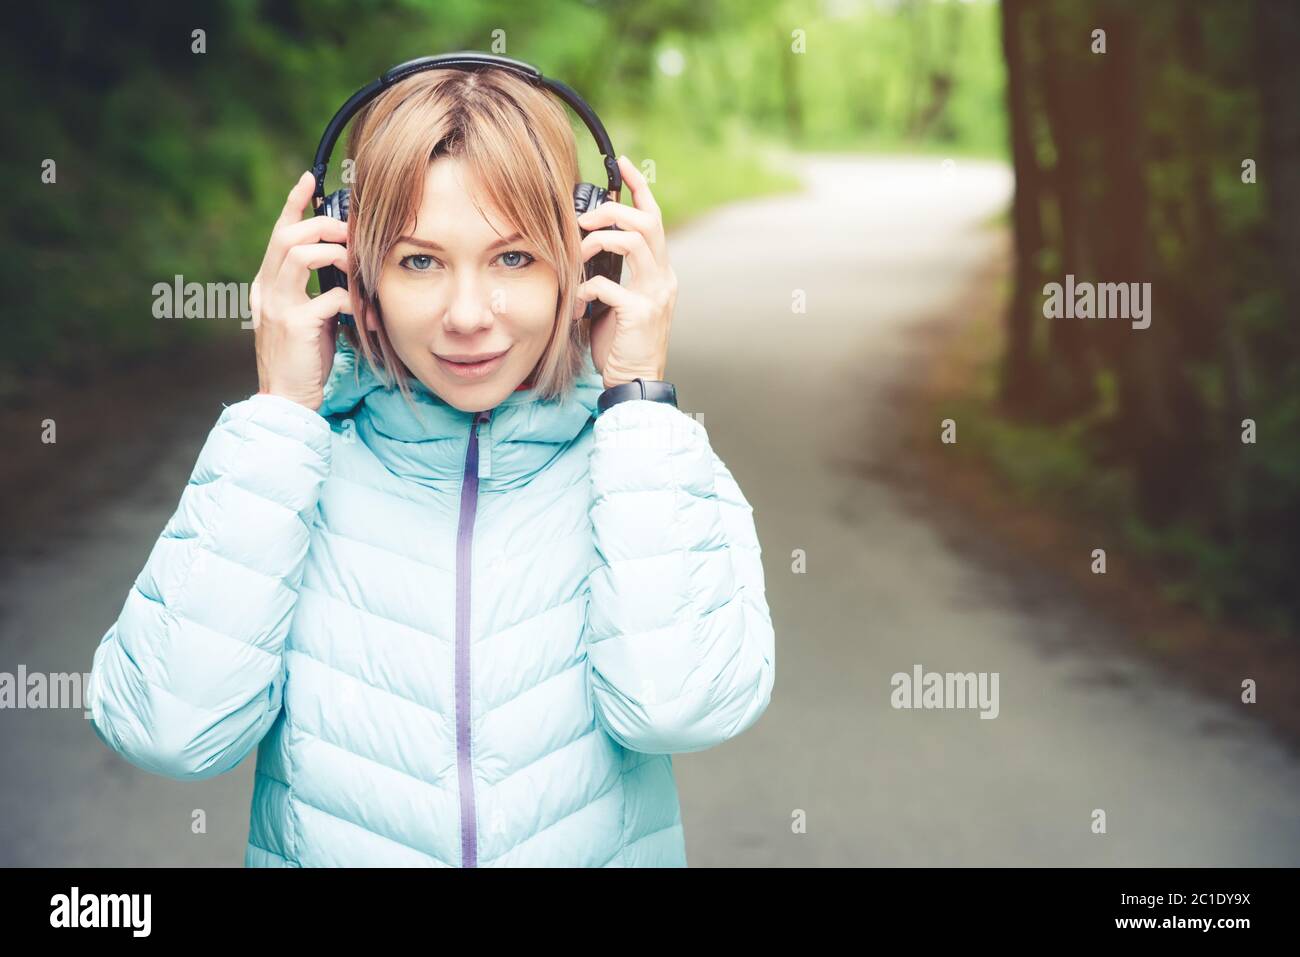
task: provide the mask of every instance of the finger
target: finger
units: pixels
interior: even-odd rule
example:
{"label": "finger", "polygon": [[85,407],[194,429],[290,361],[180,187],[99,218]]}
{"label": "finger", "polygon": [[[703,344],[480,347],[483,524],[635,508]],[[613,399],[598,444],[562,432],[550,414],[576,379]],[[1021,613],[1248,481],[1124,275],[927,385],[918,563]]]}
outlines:
{"label": "finger", "polygon": [[336,287],[311,299],[300,308],[302,316],[316,320],[328,320],[342,312],[350,312],[352,307],[350,294],[349,290],[340,287]]}
{"label": "finger", "polygon": [[[272,230],[272,237],[283,226],[287,226],[300,220],[312,194],[315,179],[309,171],[305,171],[289,192],[284,206]],[[275,274],[269,269],[271,252],[269,245],[261,268],[271,275]]]}
{"label": "finger", "polygon": [[642,234],[630,231],[601,230],[584,237],[581,243],[582,258],[585,262],[598,252],[604,250],[622,254],[628,262],[634,280],[654,275],[658,265]]}
{"label": "finger", "polygon": [[661,211],[650,189],[648,182],[640,171],[628,157],[621,155],[618,159],[620,171],[631,189],[635,207],[661,218]]}
{"label": "finger", "polygon": [[579,217],[578,222],[584,230],[592,231],[605,227],[616,226],[625,231],[638,233],[644,237],[649,248],[654,251],[655,258],[666,261],[666,243],[661,222],[657,219],[655,214],[624,205],[615,201],[607,201]]}
{"label": "finger", "polygon": [[641,232],[653,231],[656,226],[656,221],[651,213],[621,203],[616,200],[607,200],[577,218],[579,223],[586,231],[604,226],[615,225],[625,229]]}
{"label": "finger", "polygon": [[320,215],[291,224],[277,227],[270,241],[264,266],[266,276],[275,276],[282,270],[284,260],[290,250],[300,245],[325,242],[332,243],[344,243],[348,237],[347,223],[328,216]]}
{"label": "finger", "polygon": [[303,173],[290,191],[285,204],[277,221],[277,226],[291,224],[300,220],[314,190],[314,178],[310,171]]}
{"label": "finger", "polygon": [[288,297],[301,295],[305,290],[312,271],[332,264],[347,273],[349,268],[347,247],[338,244],[320,243],[293,246],[285,257],[275,282],[276,294]]}
{"label": "finger", "polygon": [[596,276],[578,286],[576,291],[578,300],[583,303],[595,300],[603,302],[614,308],[625,307],[632,304],[635,295],[625,287],[604,276]]}

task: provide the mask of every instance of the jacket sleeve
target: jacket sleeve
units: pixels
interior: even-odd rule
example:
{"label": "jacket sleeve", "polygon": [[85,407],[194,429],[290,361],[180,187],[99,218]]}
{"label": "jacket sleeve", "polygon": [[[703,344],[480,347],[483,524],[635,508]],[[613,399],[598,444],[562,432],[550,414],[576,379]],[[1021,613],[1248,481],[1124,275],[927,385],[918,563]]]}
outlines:
{"label": "jacket sleeve", "polygon": [[597,416],[590,465],[592,489],[590,518],[599,563],[590,576],[590,600],[584,634],[592,708],[609,734],[625,748],[648,753],[673,753],[706,750],[751,727],[768,705],[774,680],[774,637],[752,509],[728,469],[713,451],[703,425],[671,404],[629,399]]}
{"label": "jacket sleeve", "polygon": [[180,501],[129,592],[120,615],[101,640],[94,654],[88,694],[92,726],[98,738],[138,767],[174,779],[205,779],[235,768],[261,739],[279,713],[284,681],[283,648],[296,601],[309,541],[308,524],[330,465],[331,429],[322,416],[283,397],[259,394],[225,408],[205,442]]}

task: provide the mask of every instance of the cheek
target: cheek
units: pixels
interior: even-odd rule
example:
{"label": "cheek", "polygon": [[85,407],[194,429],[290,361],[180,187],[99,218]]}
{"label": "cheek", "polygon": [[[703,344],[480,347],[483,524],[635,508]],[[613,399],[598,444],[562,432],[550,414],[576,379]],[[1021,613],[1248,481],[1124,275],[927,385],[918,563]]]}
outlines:
{"label": "cheek", "polygon": [[493,291],[495,312],[507,319],[522,332],[535,332],[542,331],[548,333],[556,314],[558,289],[558,282],[552,270],[537,270],[535,274],[499,283]]}
{"label": "cheek", "polygon": [[385,324],[391,339],[398,340],[417,327],[431,314],[427,291],[422,295],[415,283],[409,282],[394,274],[393,267],[387,267],[381,276],[376,293],[383,310]]}

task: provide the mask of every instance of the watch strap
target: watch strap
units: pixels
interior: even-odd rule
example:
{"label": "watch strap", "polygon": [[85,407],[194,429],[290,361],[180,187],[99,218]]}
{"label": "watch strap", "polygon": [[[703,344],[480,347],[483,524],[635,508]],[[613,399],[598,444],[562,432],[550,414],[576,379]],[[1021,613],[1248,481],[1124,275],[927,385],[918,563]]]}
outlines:
{"label": "watch strap", "polygon": [[648,380],[637,378],[630,382],[611,387],[603,391],[598,399],[598,411],[603,412],[617,403],[634,399],[642,399],[661,402],[677,407],[676,390],[672,383],[660,380]]}

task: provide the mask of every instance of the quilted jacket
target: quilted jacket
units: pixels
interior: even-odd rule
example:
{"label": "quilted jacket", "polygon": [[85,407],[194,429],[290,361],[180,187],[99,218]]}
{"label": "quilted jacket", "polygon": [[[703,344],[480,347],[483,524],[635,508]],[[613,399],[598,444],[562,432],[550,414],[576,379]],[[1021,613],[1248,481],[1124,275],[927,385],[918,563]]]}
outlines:
{"label": "quilted jacket", "polygon": [[542,402],[531,389],[519,389],[491,411],[463,413],[412,379],[416,412],[341,340],[320,413],[279,397],[259,394],[224,408],[204,445],[181,499],[93,658],[89,696],[94,734],[137,767],[177,779],[203,779],[231,770],[257,747],[245,866],[686,866],[684,835],[671,754],[708,749],[750,728],[769,703],[774,677],[774,640],[752,510],[697,419],[667,404],[633,399],[596,414],[602,378],[590,364],[568,397]]}

